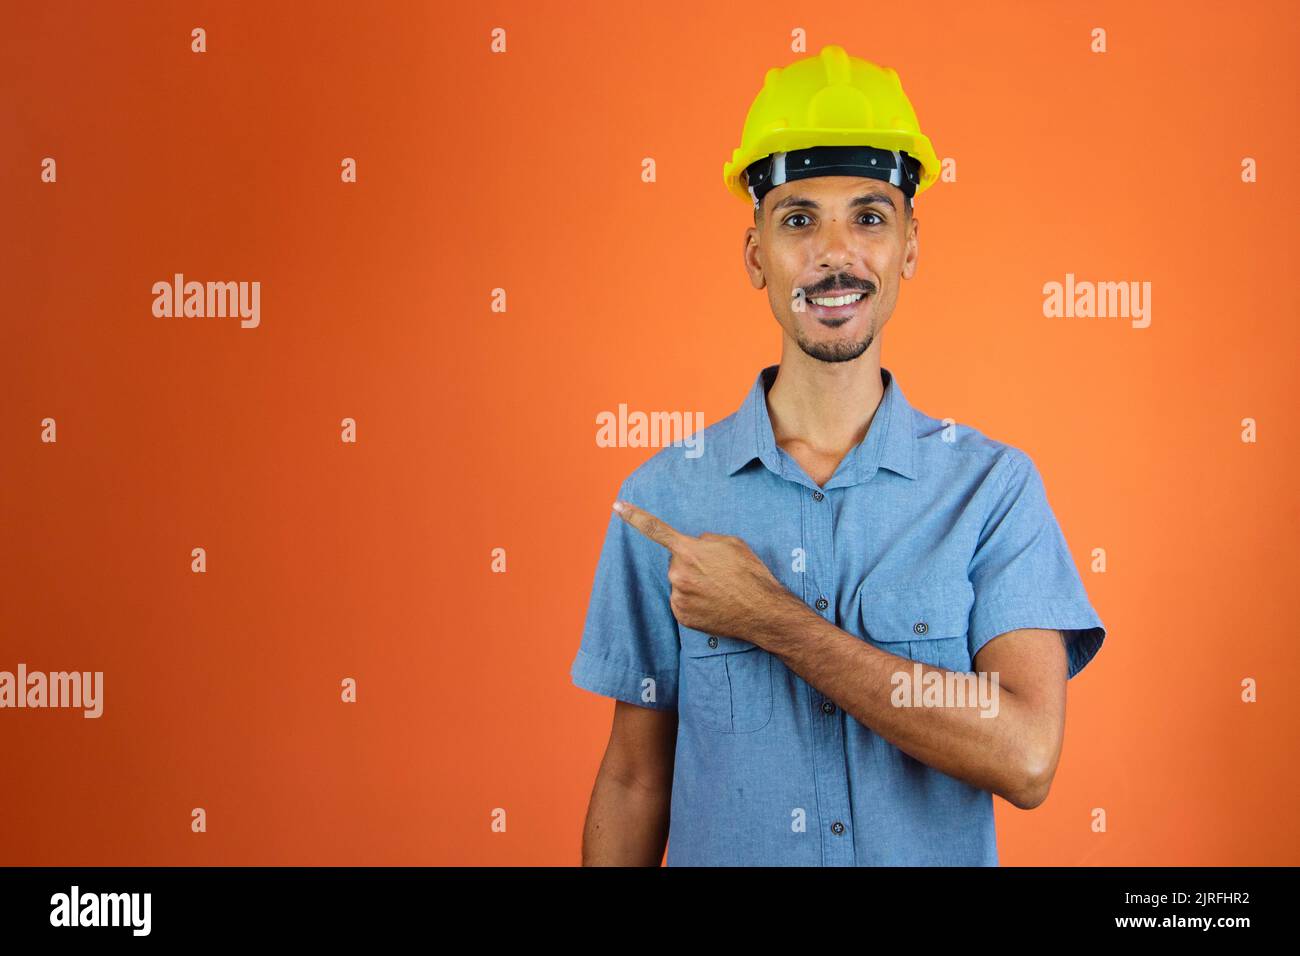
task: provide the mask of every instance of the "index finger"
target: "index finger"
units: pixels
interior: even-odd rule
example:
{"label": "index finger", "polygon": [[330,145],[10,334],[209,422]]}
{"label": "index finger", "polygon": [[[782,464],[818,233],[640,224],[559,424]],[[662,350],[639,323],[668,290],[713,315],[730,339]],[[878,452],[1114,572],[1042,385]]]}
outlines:
{"label": "index finger", "polygon": [[627,522],[648,538],[675,553],[689,537],[678,531],[656,516],[627,502],[615,500],[613,508]]}

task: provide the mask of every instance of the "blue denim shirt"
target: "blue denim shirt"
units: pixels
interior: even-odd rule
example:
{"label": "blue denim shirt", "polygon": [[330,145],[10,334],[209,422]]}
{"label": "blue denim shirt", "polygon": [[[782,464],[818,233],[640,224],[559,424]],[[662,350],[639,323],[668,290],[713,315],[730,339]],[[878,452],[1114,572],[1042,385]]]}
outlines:
{"label": "blue denim shirt", "polygon": [[[1033,461],[1023,452],[960,424],[948,425],[910,406],[891,371],[882,367],[883,397],[866,435],[821,488],[775,441],[765,399],[779,366],[763,368],[740,410],[697,434],[699,448],[664,447],[630,474],[617,495],[665,520],[680,532],[731,534],[742,538],[782,584],[837,627],[893,655],[967,673],[978,650],[998,635],[1020,628],[1060,628],[1067,639],[1070,678],[1099,651],[1106,629],[1092,608]],[[580,687],[641,706],[679,711],[667,865],[997,865],[992,794],[911,758],[842,710],[776,656],[747,641],[681,627],[670,608],[669,554],[611,511],[571,680]]]}

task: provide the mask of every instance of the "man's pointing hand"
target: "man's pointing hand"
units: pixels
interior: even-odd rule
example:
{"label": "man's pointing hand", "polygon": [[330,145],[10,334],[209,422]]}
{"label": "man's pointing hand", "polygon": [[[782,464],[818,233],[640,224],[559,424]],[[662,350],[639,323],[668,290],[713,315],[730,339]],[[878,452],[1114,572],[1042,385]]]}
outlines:
{"label": "man's pointing hand", "polygon": [[776,580],[767,567],[739,537],[705,532],[697,537],[679,532],[656,516],[626,502],[615,502],[614,509],[632,527],[670,552],[668,578],[671,586],[670,607],[681,625],[710,634],[733,637],[762,645],[764,635],[781,611],[790,609],[792,601],[806,612],[807,606]]}

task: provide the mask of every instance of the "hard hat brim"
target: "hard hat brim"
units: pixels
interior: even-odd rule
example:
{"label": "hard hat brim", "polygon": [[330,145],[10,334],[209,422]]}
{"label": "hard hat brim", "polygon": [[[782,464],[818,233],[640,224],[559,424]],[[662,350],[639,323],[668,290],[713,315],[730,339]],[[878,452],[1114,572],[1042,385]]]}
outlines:
{"label": "hard hat brim", "polygon": [[916,191],[918,196],[938,178],[938,160],[928,137],[923,134],[904,130],[820,129],[799,129],[781,128],[769,131],[754,143],[736,150],[730,162],[724,164],[724,182],[729,191],[752,206],[752,200],[743,181],[745,169],[752,163],[776,152],[787,152],[819,146],[869,146],[882,149],[904,150],[922,164],[922,175]]}

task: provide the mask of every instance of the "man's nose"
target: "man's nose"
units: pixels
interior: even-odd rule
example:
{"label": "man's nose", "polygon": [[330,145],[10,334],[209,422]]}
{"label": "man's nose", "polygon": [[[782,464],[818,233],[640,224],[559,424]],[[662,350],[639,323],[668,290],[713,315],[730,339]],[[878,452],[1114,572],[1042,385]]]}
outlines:
{"label": "man's nose", "polygon": [[819,265],[846,272],[856,259],[856,253],[852,247],[850,223],[837,219],[831,219],[825,223],[819,237],[821,244],[818,254]]}

